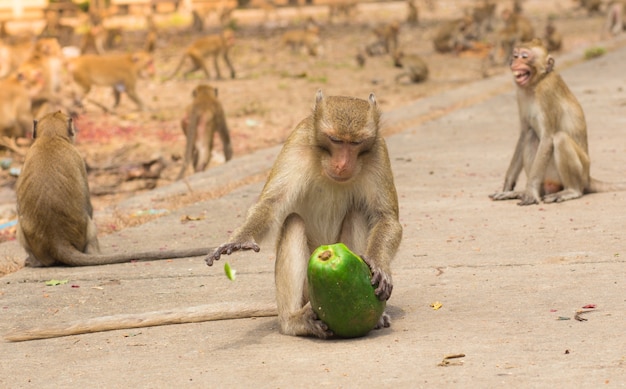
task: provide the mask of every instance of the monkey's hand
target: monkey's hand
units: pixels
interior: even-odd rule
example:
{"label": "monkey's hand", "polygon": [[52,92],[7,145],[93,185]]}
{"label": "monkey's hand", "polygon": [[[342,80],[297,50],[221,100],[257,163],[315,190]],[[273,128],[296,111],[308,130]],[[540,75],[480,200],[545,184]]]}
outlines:
{"label": "monkey's hand", "polygon": [[251,241],[249,242],[239,242],[227,243],[223,244],[217,248],[214,252],[206,257],[205,261],[208,266],[212,266],[214,261],[219,260],[222,255],[229,255],[235,251],[239,251],[252,250],[256,252],[260,252],[260,248],[256,242]]}
{"label": "monkey's hand", "polygon": [[371,280],[371,284],[376,287],[375,292],[376,296],[382,301],[385,301],[389,299],[392,292],[393,286],[391,275],[385,272],[379,267],[371,260],[364,256],[360,256],[366,263],[369,267],[372,274]]}

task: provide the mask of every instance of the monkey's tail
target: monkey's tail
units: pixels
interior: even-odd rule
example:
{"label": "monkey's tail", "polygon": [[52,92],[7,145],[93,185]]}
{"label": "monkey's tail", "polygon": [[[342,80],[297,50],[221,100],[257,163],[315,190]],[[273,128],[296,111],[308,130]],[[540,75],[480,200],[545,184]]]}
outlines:
{"label": "monkey's tail", "polygon": [[139,260],[158,260],[180,258],[189,258],[207,255],[215,250],[210,247],[182,249],[158,250],[134,253],[132,252],[124,253],[126,252],[111,254],[94,254],[84,253],[77,250],[72,246],[58,247],[60,262],[70,266],[88,266],[123,263]]}
{"label": "monkey's tail", "polygon": [[275,303],[268,303],[257,305],[250,303],[216,303],[192,307],[133,314],[125,314],[106,316],[81,320],[49,327],[38,327],[16,330],[5,335],[5,340],[15,342],[59,337],[116,330],[175,324],[191,323],[259,317],[277,316],[277,309]]}
{"label": "monkey's tail", "polygon": [[586,190],[587,193],[596,193],[618,191],[626,191],[626,182],[610,183],[591,178],[589,186]]}

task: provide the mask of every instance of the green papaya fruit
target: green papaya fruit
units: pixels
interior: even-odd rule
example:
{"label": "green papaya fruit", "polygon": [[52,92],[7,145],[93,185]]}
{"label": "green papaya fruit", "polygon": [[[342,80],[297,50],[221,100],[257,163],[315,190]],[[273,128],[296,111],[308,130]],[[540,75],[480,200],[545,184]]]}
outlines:
{"label": "green papaya fruit", "polygon": [[350,338],[364,336],[375,327],[384,311],[387,302],[379,300],[371,283],[371,272],[368,265],[358,256],[351,251],[342,243],[328,245],[322,245],[315,250],[309,260],[307,273],[309,297],[313,309],[321,320],[332,330],[335,335],[345,338]]}

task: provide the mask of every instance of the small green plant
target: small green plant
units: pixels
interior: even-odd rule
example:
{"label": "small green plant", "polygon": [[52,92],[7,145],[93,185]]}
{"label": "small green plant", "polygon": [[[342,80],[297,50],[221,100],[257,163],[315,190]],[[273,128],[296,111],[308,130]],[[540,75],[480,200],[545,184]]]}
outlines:
{"label": "small green plant", "polygon": [[599,57],[605,54],[606,54],[606,49],[603,47],[594,47],[586,50],[584,54],[584,58],[588,60],[589,59],[591,59]]}

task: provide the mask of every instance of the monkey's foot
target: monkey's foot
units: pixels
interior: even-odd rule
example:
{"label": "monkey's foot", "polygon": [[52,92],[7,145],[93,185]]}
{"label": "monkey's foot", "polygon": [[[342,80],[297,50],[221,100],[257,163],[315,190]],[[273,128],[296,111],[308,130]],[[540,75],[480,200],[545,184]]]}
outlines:
{"label": "monkey's foot", "polygon": [[299,336],[314,336],[322,339],[326,339],[334,335],[325,323],[318,319],[309,302],[299,311],[293,314],[281,315],[279,318],[281,328],[280,332],[286,335]]}
{"label": "monkey's foot", "polygon": [[391,322],[390,317],[386,312],[383,312],[378,322],[374,328],[375,329],[380,329],[390,327]]}
{"label": "monkey's foot", "polygon": [[566,189],[561,191],[547,195],[543,197],[543,202],[548,203],[561,202],[578,198],[582,197],[583,193],[580,191],[573,189]]}
{"label": "monkey's foot", "polygon": [[521,199],[523,195],[524,192],[516,191],[503,191],[501,192],[497,192],[490,195],[489,196],[491,199],[496,201],[503,200]]}

